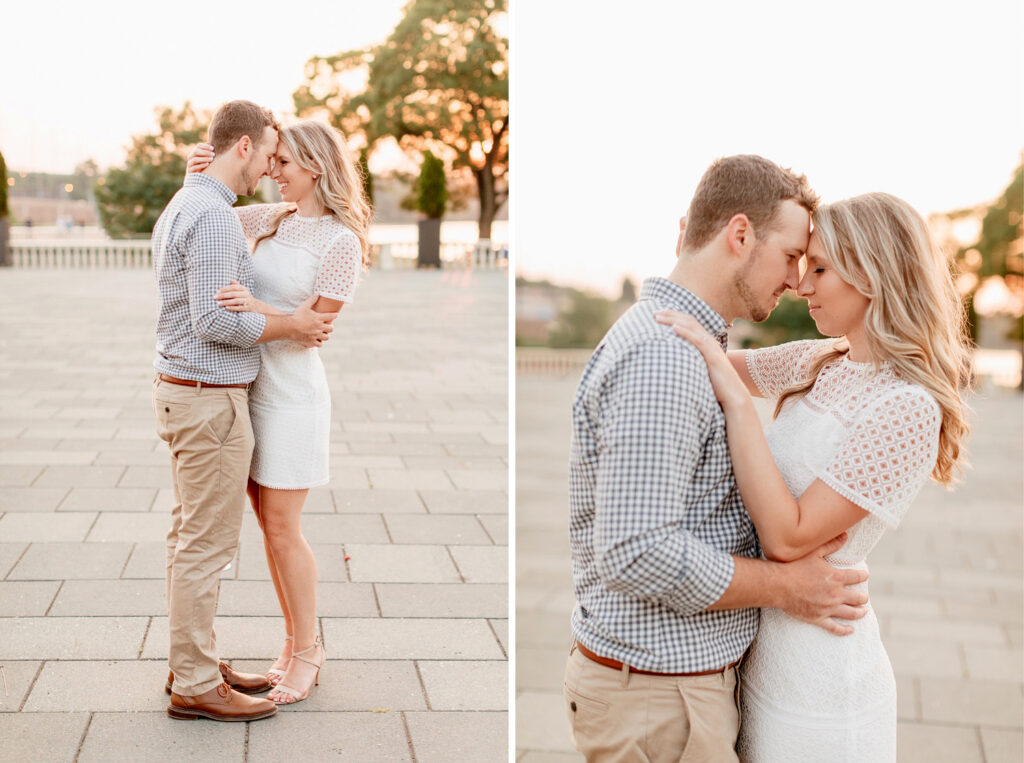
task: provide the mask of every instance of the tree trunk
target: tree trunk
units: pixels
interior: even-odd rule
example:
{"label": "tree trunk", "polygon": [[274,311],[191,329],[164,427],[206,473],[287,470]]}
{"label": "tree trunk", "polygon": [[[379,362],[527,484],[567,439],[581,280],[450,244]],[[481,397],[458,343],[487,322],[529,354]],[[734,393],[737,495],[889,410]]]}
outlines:
{"label": "tree trunk", "polygon": [[495,196],[495,181],[492,168],[488,163],[482,169],[473,169],[477,184],[479,204],[479,215],[478,224],[479,228],[478,239],[483,240],[490,240],[492,223],[497,211]]}
{"label": "tree trunk", "polygon": [[9,221],[5,218],[0,218],[0,267],[9,267],[13,264],[9,248]]}
{"label": "tree trunk", "polygon": [[440,234],[441,218],[429,218],[418,222],[418,249],[417,268],[429,267],[440,268],[441,264],[440,253]]}

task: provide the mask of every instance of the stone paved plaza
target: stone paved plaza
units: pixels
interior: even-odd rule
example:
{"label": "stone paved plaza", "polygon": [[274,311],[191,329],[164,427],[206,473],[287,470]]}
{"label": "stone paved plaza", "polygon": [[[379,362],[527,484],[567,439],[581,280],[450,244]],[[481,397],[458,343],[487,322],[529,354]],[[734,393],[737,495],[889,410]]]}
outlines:
{"label": "stone paved plaza", "polygon": [[[353,761],[501,761],[508,750],[507,276],[504,271],[375,271],[367,276],[322,353],[332,389],[331,484],[311,491],[302,523],[318,559],[320,621],[329,659],[310,699],[254,723],[180,722],[166,716],[167,628],[163,557],[171,497],[167,446],[156,438],[150,401],[156,301],[152,273],[146,270],[58,271],[3,270],[0,278],[0,761],[348,760]],[[241,670],[264,671],[279,649],[284,630],[266,568],[258,526],[248,512],[237,559],[223,572],[217,629],[222,655]]]}
{"label": "stone paved plaza", "polygon": [[[974,431],[968,446],[973,467],[958,490],[950,494],[932,483],[925,487],[899,529],[883,538],[869,558],[871,595],[897,679],[899,704],[899,760],[903,763],[1019,763],[1024,757],[1022,734],[1022,473],[1022,396],[1017,392],[989,388],[972,399]],[[561,688],[570,637],[569,619],[573,604],[567,529],[567,465],[571,400],[579,373],[563,378],[518,375],[516,421],[517,492],[516,499],[517,760],[523,763],[566,763],[583,760],[571,747]]]}

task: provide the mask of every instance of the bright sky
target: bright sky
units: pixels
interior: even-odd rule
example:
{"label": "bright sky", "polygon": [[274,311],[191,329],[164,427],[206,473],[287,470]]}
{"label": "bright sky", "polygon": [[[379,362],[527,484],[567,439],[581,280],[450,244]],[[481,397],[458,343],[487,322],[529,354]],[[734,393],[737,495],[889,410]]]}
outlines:
{"label": "bright sky", "polygon": [[968,206],[994,198],[1007,186],[1024,148],[1024,101],[1021,97],[1020,35],[1024,6],[1017,0],[902,2],[896,1],[675,3],[654,0],[549,3],[518,0],[512,12],[512,183],[513,249],[518,274],[588,287],[617,296],[623,274],[637,278],[667,274],[673,265],[678,223],[704,170],[718,156],[755,152],[805,174],[826,202],[880,189],[905,198],[924,214]]}
{"label": "bright sky", "polygon": [[7,2],[3,12],[3,41],[0,56],[0,146],[10,171],[71,172],[77,163],[92,156],[103,167],[122,164],[131,136],[155,129],[155,107],[164,105],[178,108],[189,100],[198,108],[212,110],[228,99],[245,98],[267,106],[280,115],[293,113],[292,93],[304,82],[304,63],[314,55],[329,55],[383,41],[400,21],[405,0],[305,0],[294,5],[253,0],[234,3],[187,0],[151,3],[134,0]]}

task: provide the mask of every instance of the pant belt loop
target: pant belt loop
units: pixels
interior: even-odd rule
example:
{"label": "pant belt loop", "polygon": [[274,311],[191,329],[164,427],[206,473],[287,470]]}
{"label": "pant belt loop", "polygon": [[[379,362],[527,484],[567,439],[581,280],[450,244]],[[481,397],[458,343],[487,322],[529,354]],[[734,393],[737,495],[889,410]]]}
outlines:
{"label": "pant belt loop", "polygon": [[202,388],[202,382],[197,380],[196,385],[196,393],[198,396],[201,392]]}
{"label": "pant belt loop", "polygon": [[628,686],[630,675],[630,668],[627,663],[623,662],[621,670],[622,686],[624,689]]}

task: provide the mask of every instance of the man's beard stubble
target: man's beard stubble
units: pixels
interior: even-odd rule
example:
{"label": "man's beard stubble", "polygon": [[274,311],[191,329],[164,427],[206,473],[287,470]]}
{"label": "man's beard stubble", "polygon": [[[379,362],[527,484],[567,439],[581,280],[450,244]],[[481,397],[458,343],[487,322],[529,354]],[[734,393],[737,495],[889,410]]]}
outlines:
{"label": "man's beard stubble", "polygon": [[733,286],[744,308],[745,313],[744,318],[753,322],[762,322],[768,318],[773,308],[766,308],[758,304],[756,296],[750,287],[748,281],[749,274],[760,258],[762,250],[762,245],[758,243],[743,267],[734,275]]}

